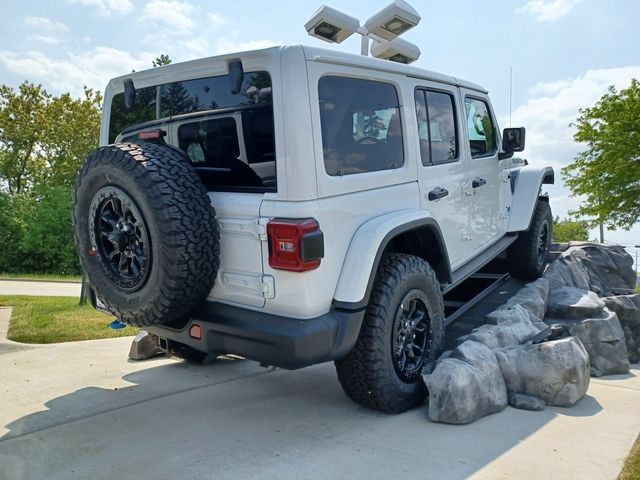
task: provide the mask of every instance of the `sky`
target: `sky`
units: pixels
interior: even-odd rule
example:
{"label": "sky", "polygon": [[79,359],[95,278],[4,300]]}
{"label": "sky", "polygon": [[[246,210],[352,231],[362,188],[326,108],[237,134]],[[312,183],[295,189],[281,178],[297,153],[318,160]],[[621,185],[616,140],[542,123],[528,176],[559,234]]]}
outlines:
{"label": "sky", "polygon": [[[561,183],[559,172],[584,146],[574,143],[572,123],[579,114],[579,109],[593,105],[611,84],[619,89],[629,87],[632,78],[640,78],[640,56],[638,26],[640,0],[469,0],[442,1],[409,0],[422,17],[419,25],[402,36],[420,47],[422,55],[414,65],[479,83],[489,90],[500,127],[519,126],[527,127],[526,149],[522,156],[535,166],[554,166],[557,184],[548,188],[554,214],[563,217],[580,203]],[[0,83],[15,87],[25,80],[42,84],[49,92],[81,95],[85,85],[102,91],[110,78],[150,67],[153,59],[165,52],[176,62],[219,54],[283,44],[305,44],[359,53],[359,35],[354,35],[338,46],[308,36],[303,25],[321,5],[323,0],[265,1],[173,0],[2,0],[3,14],[0,18]],[[363,23],[389,0],[329,0],[325,3],[359,19]],[[605,232],[606,240],[640,245],[640,225],[629,231]],[[509,87],[510,69],[512,73],[511,113]]]}

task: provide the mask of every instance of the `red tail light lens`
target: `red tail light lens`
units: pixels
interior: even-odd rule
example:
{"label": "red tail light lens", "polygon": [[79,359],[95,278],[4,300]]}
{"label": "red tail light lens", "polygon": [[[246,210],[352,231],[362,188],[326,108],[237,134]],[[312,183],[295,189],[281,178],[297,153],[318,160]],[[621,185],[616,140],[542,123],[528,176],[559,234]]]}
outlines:
{"label": "red tail light lens", "polygon": [[156,129],[154,130],[144,131],[138,132],[137,137],[141,140],[154,141],[161,140],[165,135],[166,137],[167,132],[160,129]]}
{"label": "red tail light lens", "polygon": [[267,231],[269,242],[269,264],[272,268],[300,272],[312,270],[318,268],[324,255],[324,245],[323,234],[317,221],[313,219],[274,219],[267,224]]}

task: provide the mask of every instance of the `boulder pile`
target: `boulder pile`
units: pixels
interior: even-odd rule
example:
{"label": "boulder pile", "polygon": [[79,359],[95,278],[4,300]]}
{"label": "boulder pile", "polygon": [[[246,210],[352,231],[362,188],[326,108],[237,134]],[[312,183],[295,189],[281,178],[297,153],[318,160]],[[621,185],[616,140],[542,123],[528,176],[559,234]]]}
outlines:
{"label": "boulder pile", "polygon": [[485,324],[457,340],[457,348],[444,353],[435,363],[426,366],[423,377],[429,392],[429,418],[433,421],[455,424],[469,423],[483,416],[500,411],[507,406],[530,410],[542,410],[547,405],[571,407],[586,394],[591,376],[625,373],[629,371],[629,364],[640,361],[640,294],[630,294],[636,281],[631,258],[621,247],[574,243],[550,265],[542,278],[526,285],[503,305],[487,315]]}

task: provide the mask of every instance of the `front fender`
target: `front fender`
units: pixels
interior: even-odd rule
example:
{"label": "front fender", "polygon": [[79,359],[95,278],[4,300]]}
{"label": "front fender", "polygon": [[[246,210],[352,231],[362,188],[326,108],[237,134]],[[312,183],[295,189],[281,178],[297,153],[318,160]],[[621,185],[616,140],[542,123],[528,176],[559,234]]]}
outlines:
{"label": "front fender", "polygon": [[549,167],[539,168],[532,168],[524,167],[517,172],[511,206],[508,232],[522,232],[528,230],[531,222],[537,201],[539,197],[541,185],[544,183],[554,184],[554,173],[553,168]]}
{"label": "front fender", "polygon": [[388,213],[370,220],[361,225],[356,231],[349,246],[336,289],[334,297],[335,304],[347,304],[351,306],[365,306],[375,275],[375,271],[386,246],[396,235],[418,227],[431,226],[439,232],[439,226],[426,210],[407,209]]}

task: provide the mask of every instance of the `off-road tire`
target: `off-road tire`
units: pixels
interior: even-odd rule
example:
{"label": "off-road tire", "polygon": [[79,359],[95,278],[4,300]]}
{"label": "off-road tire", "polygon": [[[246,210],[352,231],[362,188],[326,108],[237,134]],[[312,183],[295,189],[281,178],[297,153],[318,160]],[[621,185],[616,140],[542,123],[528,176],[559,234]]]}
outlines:
{"label": "off-road tire", "polygon": [[[543,275],[548,258],[548,254],[552,236],[553,219],[549,203],[543,200],[538,199],[529,230],[520,234],[519,238],[509,247],[507,258],[510,273],[517,278],[524,280],[534,280]],[[542,247],[545,251],[540,251]]]}
{"label": "off-road tire", "polygon": [[427,390],[420,374],[413,382],[406,382],[397,372],[392,355],[392,342],[394,325],[401,302],[408,292],[418,290],[425,293],[428,300],[427,307],[431,325],[431,346],[424,358],[424,364],[435,360],[441,351],[444,339],[444,306],[439,282],[434,272],[426,261],[413,255],[392,253],[382,256],[361,330],[353,350],[345,357],[335,362],[339,381],[344,391],[349,398],[360,405],[389,413],[400,413],[422,404],[426,398]]}
{"label": "off-road tire", "polygon": [[[76,180],[73,201],[73,218],[75,239],[81,263],[97,296],[118,319],[131,325],[140,327],[165,324],[184,318],[196,306],[203,301],[213,287],[219,265],[219,228],[207,192],[195,171],[181,152],[166,145],[142,142],[140,144],[126,143],[105,146],[97,149],[86,158]],[[120,281],[117,271],[98,239],[105,237],[101,220],[104,211],[97,206],[112,202],[119,194],[127,200],[121,203],[121,210],[132,205],[145,227],[145,255],[140,257],[145,266],[134,285]],[[127,246],[133,241],[128,235]]]}

